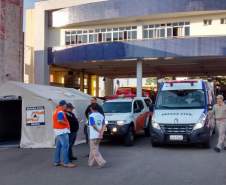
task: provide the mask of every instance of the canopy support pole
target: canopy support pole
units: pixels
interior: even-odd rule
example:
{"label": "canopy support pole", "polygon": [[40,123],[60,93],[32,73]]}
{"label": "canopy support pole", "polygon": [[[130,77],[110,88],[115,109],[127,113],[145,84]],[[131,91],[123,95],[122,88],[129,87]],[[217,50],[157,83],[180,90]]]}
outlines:
{"label": "canopy support pole", "polygon": [[137,70],[137,75],[136,73],[137,79],[137,97],[142,97],[142,85],[143,71],[143,64],[142,60],[138,60],[137,63],[137,68],[136,66]]}

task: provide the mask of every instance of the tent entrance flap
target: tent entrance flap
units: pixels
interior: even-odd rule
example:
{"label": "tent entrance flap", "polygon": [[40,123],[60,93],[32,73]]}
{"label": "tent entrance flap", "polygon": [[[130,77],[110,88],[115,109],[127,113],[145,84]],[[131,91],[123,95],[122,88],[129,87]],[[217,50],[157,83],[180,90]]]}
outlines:
{"label": "tent entrance flap", "polygon": [[5,98],[0,98],[0,144],[6,144],[15,143],[15,142],[19,144],[19,143],[21,139],[22,116],[22,100],[19,96],[18,98],[12,97],[13,98],[7,97],[3,97]]}

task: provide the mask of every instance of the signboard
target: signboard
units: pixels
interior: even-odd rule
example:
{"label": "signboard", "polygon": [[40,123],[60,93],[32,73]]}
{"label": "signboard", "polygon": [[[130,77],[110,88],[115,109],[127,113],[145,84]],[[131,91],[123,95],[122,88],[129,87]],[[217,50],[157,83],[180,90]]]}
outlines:
{"label": "signboard", "polygon": [[38,126],[45,125],[45,107],[43,106],[39,106],[35,107],[26,107],[26,125],[29,126]]}

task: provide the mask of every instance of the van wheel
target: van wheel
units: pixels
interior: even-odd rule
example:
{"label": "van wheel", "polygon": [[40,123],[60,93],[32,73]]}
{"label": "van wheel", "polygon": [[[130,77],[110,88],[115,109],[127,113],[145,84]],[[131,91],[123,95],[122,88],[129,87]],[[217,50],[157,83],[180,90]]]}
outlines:
{"label": "van wheel", "polygon": [[153,147],[159,147],[160,145],[160,143],[151,141],[152,148]]}
{"label": "van wheel", "polygon": [[127,134],[126,134],[124,138],[124,142],[125,146],[133,146],[134,144],[135,137],[134,134],[132,127],[130,127]]}
{"label": "van wheel", "polygon": [[216,127],[214,127],[212,133],[212,135],[215,135],[216,133]]}
{"label": "van wheel", "polygon": [[211,145],[210,143],[210,139],[207,140],[207,141],[202,144],[203,148],[209,149]]}
{"label": "van wheel", "polygon": [[150,119],[147,127],[148,128],[145,128],[144,132],[145,130],[145,135],[146,137],[150,137],[151,133],[151,124]]}

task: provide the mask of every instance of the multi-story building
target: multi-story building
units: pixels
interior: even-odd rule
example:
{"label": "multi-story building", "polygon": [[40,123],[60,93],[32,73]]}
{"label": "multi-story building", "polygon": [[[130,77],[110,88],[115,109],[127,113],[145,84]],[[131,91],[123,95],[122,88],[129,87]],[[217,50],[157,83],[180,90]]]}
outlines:
{"label": "multi-story building", "polygon": [[[112,79],[120,77],[133,77],[137,75],[139,88],[142,83],[142,76],[155,76],[159,77],[173,75],[194,76],[203,75],[207,76],[214,75],[226,75],[226,0],[166,0],[162,1],[156,0],[47,0],[36,2],[34,9],[27,10],[27,20],[29,20],[26,30],[26,45],[29,46],[30,58],[25,68],[32,70],[26,70],[27,80],[43,84],[49,83],[58,84],[75,87],[83,90],[87,88],[89,93],[99,95],[94,92],[98,85],[98,76],[102,76],[106,81],[108,87],[112,87]],[[34,77],[30,74],[34,73]]]}
{"label": "multi-story building", "polygon": [[21,0],[1,0],[0,3],[0,84],[6,82],[4,81],[10,80],[23,81],[23,22],[22,24],[23,18],[23,1]]}

